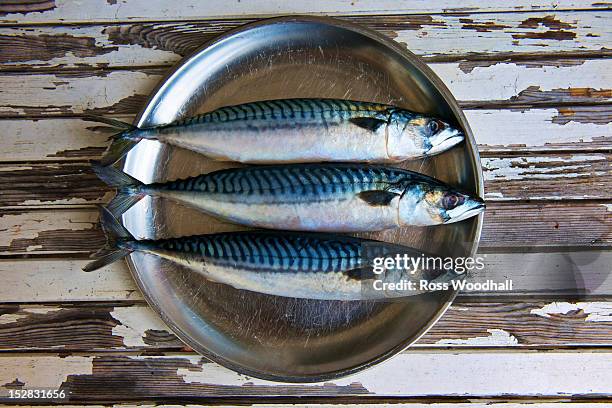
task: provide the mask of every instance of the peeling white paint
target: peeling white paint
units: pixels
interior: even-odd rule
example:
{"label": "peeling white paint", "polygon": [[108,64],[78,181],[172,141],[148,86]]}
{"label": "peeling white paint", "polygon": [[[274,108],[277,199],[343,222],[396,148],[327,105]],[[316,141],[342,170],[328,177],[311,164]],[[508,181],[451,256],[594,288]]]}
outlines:
{"label": "peeling white paint", "polygon": [[495,148],[517,146],[523,146],[527,148],[540,148],[546,146],[592,142],[596,138],[608,138],[612,143],[612,122],[604,124],[586,123],[571,121],[563,125],[551,122],[559,113],[556,109],[530,109],[522,111],[502,110],[468,110],[464,111],[479,145]]}
{"label": "peeling white paint", "polygon": [[327,15],[350,14],[410,14],[463,12],[467,10],[483,12],[510,11],[535,11],[554,9],[558,12],[593,7],[592,2],[587,2],[572,0],[538,0],[514,2],[510,4],[502,0],[495,0],[484,2],[477,0],[465,0],[460,3],[446,0],[434,2],[385,0],[362,0],[350,2],[343,0],[315,0],[307,2],[271,2],[267,0],[253,0],[246,2],[228,2],[224,0],[211,0],[203,3],[197,0],[187,0],[178,2],[172,7],[168,7],[168,3],[163,0],[147,0],[111,2],[103,0],[89,0],[85,1],[56,1],[53,9],[40,12],[18,13],[9,13],[0,19],[4,23],[17,21],[21,23],[38,22],[54,22],[58,23],[79,22],[95,17],[95,21],[110,21],[125,20],[134,21],[208,19],[228,17],[267,16],[293,14],[323,14]]}
{"label": "peeling white paint", "polygon": [[607,211],[612,211],[612,204],[602,204],[605,208],[606,206]]}
{"label": "peeling white paint", "polygon": [[86,301],[141,300],[142,296],[129,272],[126,262],[116,262],[97,271],[87,273],[80,269],[89,261],[85,260],[46,259],[0,259],[0,274],[2,281],[0,288],[0,298],[4,302],[47,302],[70,301]]}
{"label": "peeling white paint", "polygon": [[580,302],[576,303],[562,302],[554,302],[537,309],[532,309],[530,313],[544,317],[550,317],[554,314],[566,314],[572,312],[577,312],[581,311],[588,315],[587,316],[584,321],[593,322],[612,322],[612,302]]}
{"label": "peeling white paint", "polygon": [[559,66],[528,67],[515,63],[500,63],[485,67],[477,67],[469,73],[464,73],[459,67],[459,63],[450,63],[429,64],[448,86],[455,98],[462,101],[507,100],[534,86],[543,91],[548,91],[556,89],[589,88],[600,90],[609,89],[612,82],[612,72],[610,60],[600,59],[598,60],[586,60],[583,64],[575,66]]}
{"label": "peeling white paint", "polygon": [[[592,163],[596,161],[607,161],[606,157],[602,155],[575,155],[568,157],[529,157],[507,158],[481,158],[484,180],[495,180],[499,179],[510,180],[519,180],[527,178],[532,179],[544,179],[573,178],[591,174],[600,176],[606,174],[603,172],[591,171]],[[567,165],[556,165],[548,167],[537,167],[538,164],[556,163],[569,163]],[[572,173],[563,172],[572,170],[577,171]],[[577,165],[571,165],[570,163],[584,163]]]}
{"label": "peeling white paint", "polygon": [[[161,79],[160,75],[149,74],[138,71],[112,71],[102,75],[94,75],[86,77],[64,77],[52,74],[44,74],[28,75],[22,78],[11,76],[0,76],[0,87],[3,91],[3,107],[0,107],[0,112],[15,114],[26,114],[29,107],[43,109],[51,113],[60,113],[64,112],[79,113],[98,108],[107,108],[125,99],[138,94],[147,95]],[[18,106],[17,108],[9,107],[12,105]]]}
{"label": "peeling white paint", "polygon": [[465,339],[443,339],[439,340],[434,344],[441,345],[457,345],[480,346],[514,346],[519,344],[518,339],[510,333],[501,329],[487,329],[487,332],[491,335],[487,336],[473,337]]}
{"label": "peeling white paint", "polygon": [[14,358],[4,356],[0,358],[0,390],[4,389],[3,385],[14,381],[17,379],[25,384],[23,389],[32,389],[41,388],[58,389],[67,378],[68,375],[92,374],[92,365],[93,357],[71,356],[60,358],[53,356],[42,356],[32,357],[26,356]]}
{"label": "peeling white paint", "polygon": [[143,339],[147,330],[162,330],[170,332],[170,330],[150,307],[144,306],[138,306],[136,307],[115,307],[111,312],[111,316],[122,323],[112,328],[112,335],[123,337],[123,342],[126,347],[143,347],[147,345]]}
{"label": "peeling white paint", "polygon": [[[97,221],[97,214],[84,212],[72,212],[44,211],[42,212],[28,212],[17,214],[6,214],[0,217],[0,246],[9,246],[12,241],[18,239],[34,239],[43,231],[49,231],[59,229],[64,229],[68,227],[75,230],[85,229],[89,229],[93,227]],[[42,248],[42,245],[30,245],[27,250],[31,251]]]}
{"label": "peeling white paint", "polygon": [[[551,395],[594,394],[609,392],[609,372],[612,368],[612,352],[589,353],[579,352],[518,353],[496,352],[462,353],[419,352],[413,351],[400,354],[370,369],[354,375],[325,383],[309,384],[313,388],[325,385],[350,386],[361,386],[371,393],[381,395],[400,395],[421,396],[444,395],[466,396],[471,395],[519,395],[526,396]],[[177,369],[177,373],[190,383],[235,386],[250,385],[273,386],[279,383],[252,378],[232,372],[213,363],[200,364],[201,369]],[[588,376],[584,375],[585,371],[589,372]],[[152,360],[158,357],[147,357]]]}

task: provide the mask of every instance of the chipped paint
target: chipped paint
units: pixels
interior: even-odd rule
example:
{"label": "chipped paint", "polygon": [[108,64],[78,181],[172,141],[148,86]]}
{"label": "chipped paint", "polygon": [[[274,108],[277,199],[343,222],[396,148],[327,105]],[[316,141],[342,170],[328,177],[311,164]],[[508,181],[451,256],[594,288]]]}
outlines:
{"label": "chipped paint", "polygon": [[[558,114],[557,109],[530,109],[521,111],[503,110],[464,110],[480,148],[514,150],[519,146],[521,150],[536,148],[560,146],[566,146],[576,149],[578,143],[587,144],[593,142],[605,144],[606,139],[612,143],[612,117],[593,123],[577,117],[578,113],[573,116],[566,116],[563,123],[556,119]],[[575,112],[592,109],[596,111],[589,117],[595,117],[598,111],[602,117],[612,115],[606,108],[597,107],[581,108]],[[509,125],[500,127],[500,123]]]}
{"label": "chipped paint", "polygon": [[0,236],[0,253],[33,252],[65,252],[67,243],[75,250],[79,245],[97,243],[102,246],[105,240],[97,227],[97,217],[95,213],[85,212],[43,211],[41,212],[29,212],[14,214],[8,213],[0,218],[0,232],[4,232]]}
{"label": "chipped paint", "polygon": [[[12,22],[29,23],[34,22],[57,23],[82,22],[85,16],[95,16],[95,21],[117,21],[186,20],[203,18],[231,18],[257,16],[268,16],[294,14],[326,14],[333,15],[350,14],[354,15],[421,14],[459,13],[463,14],[471,12],[500,12],[520,10],[524,12],[555,9],[557,15],[560,11],[596,7],[588,3],[569,0],[535,0],[509,3],[501,0],[483,2],[478,0],[463,0],[458,8],[457,2],[445,1],[432,2],[412,1],[399,2],[392,0],[362,0],[356,1],[334,0],[315,0],[308,2],[273,2],[262,0],[243,2],[237,1],[211,0],[204,3],[197,0],[185,0],[177,3],[171,8],[162,0],[133,0],[129,1],[101,0],[90,0],[86,2],[61,1],[54,9],[46,9],[38,5],[42,12],[31,12],[25,16],[9,14],[2,19],[3,23]],[[0,13],[9,11],[10,5],[3,5],[0,9]],[[43,4],[52,2],[47,0]]]}
{"label": "chipped paint", "polygon": [[88,260],[46,259],[0,259],[0,276],[2,276],[2,285],[0,285],[0,298],[4,302],[50,302],[73,301],[104,301],[127,300],[143,300],[142,296],[130,274],[126,262],[117,262],[107,266],[99,271],[88,273],[80,271]]}
{"label": "chipped paint", "polygon": [[554,302],[537,309],[532,309],[530,313],[536,315],[548,318],[555,314],[559,314],[564,315],[569,313],[582,311],[586,314],[585,321],[590,322],[612,322],[612,302],[580,302],[576,303],[562,302]]}
{"label": "chipped paint", "polygon": [[568,89],[568,94],[572,88],[589,88],[597,90],[608,90],[612,81],[612,72],[610,61],[605,59],[599,60],[589,60],[578,66],[557,66],[528,67],[513,63],[504,62],[484,67],[476,67],[468,74],[464,73],[459,66],[460,63],[441,63],[429,64],[448,86],[455,98],[461,101],[510,101],[519,97],[521,93],[529,90],[534,91],[534,85],[539,93]]}
{"label": "chipped paint", "polygon": [[[594,155],[574,155],[567,157],[558,158],[550,157],[529,157],[507,158],[482,158],[483,175],[485,181],[501,179],[507,180],[540,179],[575,178],[590,174],[600,176],[604,176],[606,172],[592,171],[592,163],[596,161],[607,161],[606,156],[593,154]],[[548,166],[541,166],[543,165],[559,162],[565,163],[561,165]],[[573,165],[569,163],[582,163]]]}
{"label": "chipped paint", "polygon": [[[66,380],[69,375],[91,375],[93,366],[93,357],[69,356],[63,358],[44,356],[29,357],[29,356],[18,357],[18,361],[11,364],[5,364],[3,360],[7,360],[7,357],[0,358],[0,384],[5,384],[13,382],[16,378],[24,383],[23,389],[39,389],[43,388],[54,389],[59,389]],[[0,389],[4,388],[0,385]]]}
{"label": "chipped paint", "polygon": [[112,328],[112,335],[123,337],[123,344],[127,347],[143,347],[148,345],[144,340],[147,330],[161,330],[169,332],[168,328],[152,309],[146,306],[140,306],[136,307],[115,307],[110,315],[120,323]]}
{"label": "chipped paint", "polygon": [[62,79],[58,74],[45,74],[27,75],[23,79],[12,75],[0,75],[0,87],[3,91],[3,105],[0,109],[0,113],[15,115],[25,115],[43,111],[50,114],[82,113],[89,111],[96,112],[100,110],[122,112],[128,107],[131,112],[145,100],[147,95],[162,77],[159,75],[136,71],[113,71],[92,75],[88,74],[84,77],[71,77],[58,86],[52,83]]}
{"label": "chipped paint", "polygon": [[519,344],[518,339],[510,333],[501,329],[486,329],[490,336],[474,337],[463,339],[443,339],[439,340],[434,344],[439,345],[455,345],[478,346],[514,346]]}

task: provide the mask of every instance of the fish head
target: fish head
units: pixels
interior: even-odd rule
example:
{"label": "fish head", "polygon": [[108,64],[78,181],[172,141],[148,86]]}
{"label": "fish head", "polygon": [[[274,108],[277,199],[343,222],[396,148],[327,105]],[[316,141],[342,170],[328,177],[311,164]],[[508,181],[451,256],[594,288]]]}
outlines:
{"label": "fish head", "polygon": [[460,192],[442,183],[435,181],[411,182],[404,190],[400,197],[398,209],[400,224],[421,226],[447,224],[464,220],[483,212],[485,208],[484,200],[477,196],[466,193]]}
{"label": "fish head", "polygon": [[464,133],[459,129],[439,119],[412,113],[408,111],[400,109],[394,109],[389,112],[387,131],[387,153],[390,159],[395,160],[404,160],[418,157],[434,155],[446,151],[464,140]]}

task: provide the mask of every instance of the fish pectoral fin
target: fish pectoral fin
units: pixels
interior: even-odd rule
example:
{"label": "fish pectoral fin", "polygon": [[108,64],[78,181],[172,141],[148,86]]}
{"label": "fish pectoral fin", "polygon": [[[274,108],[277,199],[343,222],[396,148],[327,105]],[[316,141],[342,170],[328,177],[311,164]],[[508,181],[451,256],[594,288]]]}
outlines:
{"label": "fish pectoral fin", "polygon": [[372,206],[384,206],[389,205],[392,200],[400,194],[394,192],[383,190],[370,190],[358,193],[358,197],[367,203]]}
{"label": "fish pectoral fin", "polygon": [[373,132],[377,131],[381,126],[387,123],[385,120],[369,117],[356,117],[348,120],[357,126]]}

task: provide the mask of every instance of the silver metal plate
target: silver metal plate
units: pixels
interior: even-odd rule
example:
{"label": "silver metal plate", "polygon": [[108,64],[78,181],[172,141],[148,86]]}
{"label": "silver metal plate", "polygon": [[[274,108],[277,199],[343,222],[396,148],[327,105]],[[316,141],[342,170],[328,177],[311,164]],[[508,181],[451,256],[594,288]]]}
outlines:
{"label": "silver metal plate", "polygon": [[[259,100],[302,97],[337,98],[388,103],[420,112],[434,114],[460,124],[467,134],[467,142],[435,158],[401,164],[407,168],[420,171],[482,196],[482,178],[478,153],[467,122],[453,97],[437,77],[413,55],[392,41],[364,28],[329,18],[292,17],[266,20],[245,26],[221,36],[181,62],[156,89],[136,122],[139,127],[162,124],[224,106]],[[320,301],[277,297],[239,290],[207,281],[198,274],[180,269],[153,256],[134,253],[129,258],[130,269],[146,299],[182,340],[195,350],[236,371],[264,379],[295,382],[320,381],[344,376],[373,365],[401,351],[421,336],[444,312],[456,294],[452,291],[431,293],[391,302],[356,302]],[[123,215],[123,222],[138,238],[156,238],[242,229],[168,202],[146,198]],[[144,182],[163,181],[239,165],[208,160],[194,153],[143,140],[126,158],[123,169]],[[478,242],[482,216],[461,223],[427,228],[403,228],[363,236],[399,243],[442,255],[465,255],[474,253]]]}

